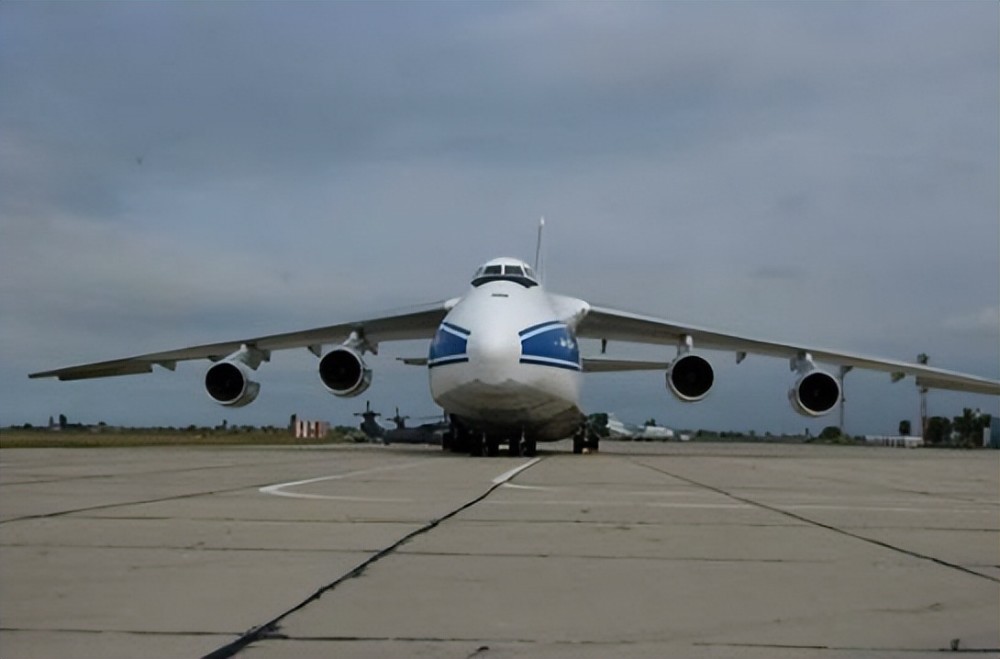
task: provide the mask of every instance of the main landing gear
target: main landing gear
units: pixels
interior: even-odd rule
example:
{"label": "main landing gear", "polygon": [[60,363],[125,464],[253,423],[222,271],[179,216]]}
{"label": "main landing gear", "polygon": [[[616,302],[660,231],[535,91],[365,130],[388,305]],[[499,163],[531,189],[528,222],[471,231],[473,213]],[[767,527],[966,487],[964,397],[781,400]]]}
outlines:
{"label": "main landing gear", "polygon": [[467,453],[472,456],[499,456],[501,444],[507,443],[508,454],[513,457],[533,457],[536,452],[536,443],[534,439],[527,438],[522,431],[521,436],[503,437],[470,430],[452,418],[449,430],[442,436],[442,450],[457,453]]}
{"label": "main landing gear", "polygon": [[442,440],[442,450],[456,453],[460,453],[469,452],[472,447],[472,439],[468,430],[452,418],[449,430],[444,433]]}

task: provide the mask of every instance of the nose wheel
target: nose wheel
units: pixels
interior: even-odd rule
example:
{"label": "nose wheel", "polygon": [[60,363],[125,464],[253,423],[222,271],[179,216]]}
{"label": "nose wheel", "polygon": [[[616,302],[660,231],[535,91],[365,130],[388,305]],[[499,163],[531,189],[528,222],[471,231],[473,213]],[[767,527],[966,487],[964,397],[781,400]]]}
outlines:
{"label": "nose wheel", "polygon": [[521,434],[519,437],[513,437],[506,439],[502,436],[492,436],[485,433],[470,430],[452,417],[449,430],[443,434],[441,446],[443,451],[455,453],[466,453],[474,457],[487,456],[491,457],[500,455],[502,443],[506,442],[508,446],[507,453],[513,457],[534,457],[536,453],[536,441]]}
{"label": "nose wheel", "polygon": [[509,455],[512,457],[534,457],[536,453],[536,444],[535,440],[522,437],[518,438],[512,438],[509,442]]}

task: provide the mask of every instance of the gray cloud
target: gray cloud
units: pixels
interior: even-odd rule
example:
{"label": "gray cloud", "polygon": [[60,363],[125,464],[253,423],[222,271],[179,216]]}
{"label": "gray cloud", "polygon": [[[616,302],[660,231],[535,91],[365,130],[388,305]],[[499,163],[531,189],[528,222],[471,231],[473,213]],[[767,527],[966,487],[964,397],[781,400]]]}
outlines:
{"label": "gray cloud", "polygon": [[[928,350],[939,364],[998,376],[1000,336],[984,316],[999,300],[997,7],[978,3],[864,4],[511,3],[499,4],[48,4],[0,3],[0,286],[3,423],[42,418],[72,390],[80,414],[107,409],[107,399],[155,387],[163,416],[185,420],[219,415],[196,395],[197,372],[83,386],[25,381],[28,370],[264,331],[293,329],[459,294],[476,264],[498,254],[530,255],[536,217],[549,217],[548,272],[553,288],[599,302],[748,333],[906,358]],[[610,400],[625,413],[715,426],[801,424],[782,400],[788,369],[742,365],[713,403],[680,407],[652,379],[594,380],[588,394],[592,406]],[[300,399],[317,414],[344,420],[346,405],[315,392],[308,362],[291,357],[270,365],[265,396],[245,412],[248,419],[282,419]],[[385,360],[372,395],[430,405],[420,375]],[[888,411],[858,410],[857,430],[914,410],[912,396],[894,389]]]}

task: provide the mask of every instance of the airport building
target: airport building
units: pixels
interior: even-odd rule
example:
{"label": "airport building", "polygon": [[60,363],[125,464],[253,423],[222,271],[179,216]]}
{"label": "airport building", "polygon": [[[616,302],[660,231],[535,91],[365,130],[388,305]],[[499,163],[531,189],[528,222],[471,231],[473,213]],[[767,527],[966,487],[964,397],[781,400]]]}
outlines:
{"label": "airport building", "polygon": [[329,431],[329,423],[325,421],[309,421],[296,418],[293,425],[295,438],[325,438]]}
{"label": "airport building", "polygon": [[884,446],[906,448],[915,448],[923,446],[924,442],[922,437],[904,436],[894,436],[866,435],[865,440],[866,444]]}
{"label": "airport building", "polygon": [[989,424],[986,428],[983,429],[983,447],[995,449],[1000,449],[1000,417],[995,416],[991,416]]}

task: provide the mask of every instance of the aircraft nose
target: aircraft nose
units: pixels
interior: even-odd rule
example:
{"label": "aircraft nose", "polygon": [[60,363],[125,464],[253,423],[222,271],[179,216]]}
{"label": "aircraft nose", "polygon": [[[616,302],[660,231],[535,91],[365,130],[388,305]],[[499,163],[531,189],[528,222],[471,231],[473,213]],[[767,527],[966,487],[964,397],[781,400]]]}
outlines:
{"label": "aircraft nose", "polygon": [[507,377],[507,371],[513,366],[517,364],[520,352],[520,345],[517,333],[507,328],[493,326],[489,328],[478,328],[470,337],[468,345],[468,354],[471,361],[484,368],[484,373],[491,379],[502,380]]}

